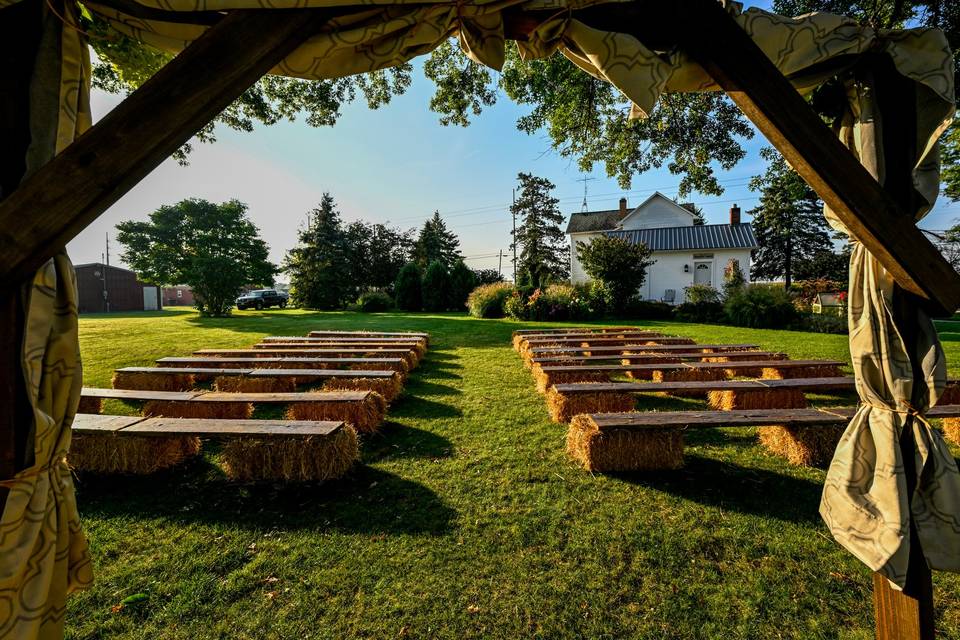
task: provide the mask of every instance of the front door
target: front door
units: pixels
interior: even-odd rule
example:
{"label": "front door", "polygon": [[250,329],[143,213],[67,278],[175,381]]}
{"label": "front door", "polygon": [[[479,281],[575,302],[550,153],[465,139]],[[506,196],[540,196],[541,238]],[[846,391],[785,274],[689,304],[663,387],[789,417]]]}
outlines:
{"label": "front door", "polygon": [[699,284],[712,285],[712,261],[694,262],[694,284]]}

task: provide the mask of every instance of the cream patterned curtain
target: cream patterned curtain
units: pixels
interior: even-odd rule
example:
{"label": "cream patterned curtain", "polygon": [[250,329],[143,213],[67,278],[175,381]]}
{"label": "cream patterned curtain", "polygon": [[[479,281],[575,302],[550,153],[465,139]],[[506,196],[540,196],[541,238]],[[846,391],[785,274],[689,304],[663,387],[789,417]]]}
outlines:
{"label": "cream patterned curtain", "polygon": [[[73,268],[65,253],[61,253],[41,268],[31,283],[20,288],[25,310],[25,335],[21,354],[28,396],[32,407],[33,465],[2,484],[10,490],[0,521],[0,638],[30,638],[53,639],[63,637],[66,594],[91,583],[92,574],[86,539],[81,531],[71,475],[64,461],[70,442],[70,427],[78,404],[82,382],[77,330],[77,292]],[[43,165],[91,124],[87,99],[89,68],[86,46],[76,31],[65,29],[59,20],[46,11],[40,52],[34,71],[31,89],[31,144],[27,154],[27,173]]]}
{"label": "cream patterned curtain", "polygon": [[[618,87],[632,103],[635,117],[649,113],[662,92],[718,90],[707,74],[679,52],[653,52],[627,34],[598,31],[573,18],[571,10],[602,4],[605,0],[463,0],[430,3],[381,0],[364,2],[366,9],[332,19],[272,72],[307,79],[327,79],[388,68],[429,52],[449,37],[457,37],[464,51],[475,61],[498,69],[503,65],[505,44],[503,12],[510,7],[546,11],[550,16],[518,47],[524,59],[541,58],[559,51],[585,71]],[[30,313],[24,359],[34,393],[38,467],[16,482],[0,526],[0,637],[9,629],[22,636],[59,633],[64,593],[90,581],[89,563],[77,522],[69,476],[58,462],[66,449],[79,386],[74,290],[67,256],[60,256],[40,272],[28,292]],[[927,379],[913,382],[904,357],[905,349],[889,319],[891,279],[861,247],[854,252],[851,275],[851,346],[863,407],[851,424],[829,473],[821,510],[835,537],[869,566],[901,585],[906,554],[906,499],[896,440],[913,383],[927,385],[930,401],[911,409],[921,412],[934,403],[943,385],[943,355],[928,319],[920,317],[923,339],[918,346]],[[892,59],[898,72],[916,83],[918,99],[918,148],[915,184],[925,203],[918,218],[933,205],[939,180],[939,163],[933,150],[954,112],[952,61],[943,33],[931,30],[880,33],[841,17],[819,14],[792,20],[754,9],[741,13],[738,3],[728,2],[728,10],[768,56],[802,93],[835,75],[846,77],[859,54],[883,52]],[[958,473],[939,436],[921,423],[915,427],[921,476],[913,511],[927,557],[934,569],[957,569],[960,563]],[[104,18],[118,32],[168,52],[180,52],[208,28],[199,20],[192,25],[189,13],[258,8],[326,8],[358,4],[351,0],[131,0],[156,11],[157,18],[144,19],[89,0],[82,0],[86,8]],[[86,94],[90,83],[85,50],[75,29],[57,29],[58,81],[43,86],[57,86],[56,150],[61,149],[88,125]],[[869,168],[875,149],[865,134],[873,123],[861,93],[851,92],[845,140]],[[53,154],[36,151],[31,166],[38,166]],[[66,10],[66,18],[76,24],[72,10]],[[18,1],[0,0],[0,7]]]}

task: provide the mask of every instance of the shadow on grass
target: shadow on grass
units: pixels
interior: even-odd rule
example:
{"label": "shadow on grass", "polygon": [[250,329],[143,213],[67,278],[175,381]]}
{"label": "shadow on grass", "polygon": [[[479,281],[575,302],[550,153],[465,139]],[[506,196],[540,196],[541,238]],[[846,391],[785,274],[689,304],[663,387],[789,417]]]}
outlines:
{"label": "shadow on grass", "polygon": [[[455,418],[462,417],[462,411],[458,408],[444,403],[414,395],[415,391],[408,388],[401,400],[390,406],[386,418],[407,418],[420,419]],[[444,396],[453,394],[440,394]]]}
{"label": "shadow on grass", "polygon": [[432,396],[446,396],[459,395],[463,392],[455,387],[426,381],[421,377],[411,376],[405,387],[405,392],[415,396],[425,395]]}
{"label": "shadow on grass", "polygon": [[344,478],[326,483],[262,484],[231,483],[224,478],[219,469],[204,460],[197,460],[172,470],[147,476],[100,477],[83,474],[77,484],[80,510],[86,517],[127,519],[131,516],[161,518],[180,524],[225,524],[253,529],[307,529],[368,534],[411,534],[444,535],[452,529],[456,513],[433,492],[422,485],[364,465],[358,465]]}
{"label": "shadow on grass", "polygon": [[608,475],[629,483],[660,491],[706,505],[746,514],[769,517],[791,522],[806,523],[819,521],[818,509],[823,485],[812,481],[755,468],[749,468],[688,454],[683,468],[675,471],[614,473]]}
{"label": "shadow on grass", "polygon": [[379,434],[364,436],[361,449],[363,460],[368,463],[385,459],[438,459],[453,456],[453,445],[448,439],[428,431],[387,421],[382,425]]}

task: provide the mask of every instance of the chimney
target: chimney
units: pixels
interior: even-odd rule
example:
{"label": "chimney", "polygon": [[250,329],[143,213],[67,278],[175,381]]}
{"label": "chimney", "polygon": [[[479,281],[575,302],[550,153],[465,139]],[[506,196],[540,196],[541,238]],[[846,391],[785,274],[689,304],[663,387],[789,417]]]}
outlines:
{"label": "chimney", "polygon": [[730,225],[737,225],[741,223],[741,210],[735,203],[730,210]]}
{"label": "chimney", "polygon": [[625,217],[627,213],[627,199],[624,197],[622,197],[619,202],[619,210],[621,218]]}

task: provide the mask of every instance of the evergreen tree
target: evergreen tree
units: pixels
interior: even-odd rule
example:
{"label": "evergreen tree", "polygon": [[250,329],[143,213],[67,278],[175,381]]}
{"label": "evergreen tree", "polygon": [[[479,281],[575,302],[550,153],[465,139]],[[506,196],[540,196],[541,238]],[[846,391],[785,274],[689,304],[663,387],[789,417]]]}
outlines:
{"label": "evergreen tree", "polygon": [[451,294],[451,282],[448,270],[438,259],[430,263],[423,276],[422,285],[422,297],[424,311],[445,311],[449,306]]}
{"label": "evergreen tree", "polygon": [[418,311],[422,309],[422,294],[421,273],[416,263],[410,262],[403,266],[398,275],[395,286],[395,302],[398,309],[406,311]]}
{"label": "evergreen tree", "polygon": [[464,311],[467,298],[471,292],[478,284],[476,274],[468,267],[467,267],[463,260],[458,260],[450,271],[450,297],[449,308],[456,311]]}
{"label": "evergreen tree", "polygon": [[549,180],[522,172],[517,175],[520,185],[518,196],[510,211],[520,219],[510,248],[517,246],[520,250],[517,267],[518,281],[534,288],[542,288],[551,281],[567,279],[569,272],[569,248],[566,237],[560,226],[565,220],[558,206],[559,200],[550,194],[554,186]]}
{"label": "evergreen tree", "polygon": [[792,281],[796,264],[832,248],[828,226],[822,212],[822,204],[817,195],[773,148],[764,148],[760,155],[770,163],[763,176],[755,176],[750,183],[750,189],[761,192],[760,205],[749,212],[753,217],[752,225],[760,249],[753,251],[752,279],[771,279],[783,277],[788,289]]}
{"label": "evergreen tree", "polygon": [[414,260],[421,268],[426,269],[433,261],[439,261],[448,269],[461,257],[459,250],[459,240],[455,233],[448,230],[438,211],[435,211],[432,217],[425,222],[415,243],[413,253]]}
{"label": "evergreen tree", "polygon": [[289,275],[295,303],[304,308],[317,309],[338,309],[353,297],[354,292],[351,284],[351,270],[347,248],[347,239],[333,197],[325,191],[319,206],[309,213],[306,227],[299,231],[298,245],[289,251],[285,263],[285,269]]}

